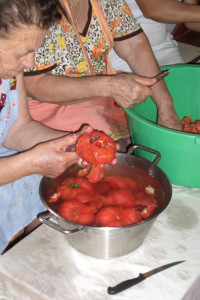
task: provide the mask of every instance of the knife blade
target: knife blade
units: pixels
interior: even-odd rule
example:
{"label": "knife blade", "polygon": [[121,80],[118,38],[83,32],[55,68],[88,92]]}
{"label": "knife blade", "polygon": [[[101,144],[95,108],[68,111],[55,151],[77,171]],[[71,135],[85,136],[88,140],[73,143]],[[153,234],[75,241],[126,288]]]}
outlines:
{"label": "knife blade", "polygon": [[156,82],[150,86],[156,85],[155,84],[157,83],[167,76],[167,75],[171,73],[171,70],[163,70],[161,73],[154,77],[152,77],[156,79]]}
{"label": "knife blade", "polygon": [[181,263],[186,262],[184,261],[178,261],[176,262],[170,263],[159,267],[145,273],[140,273],[138,277],[124,281],[120,283],[113,287],[108,287],[107,292],[112,295],[116,294],[129,288],[141,282],[151,276],[157,273],[174,266]]}

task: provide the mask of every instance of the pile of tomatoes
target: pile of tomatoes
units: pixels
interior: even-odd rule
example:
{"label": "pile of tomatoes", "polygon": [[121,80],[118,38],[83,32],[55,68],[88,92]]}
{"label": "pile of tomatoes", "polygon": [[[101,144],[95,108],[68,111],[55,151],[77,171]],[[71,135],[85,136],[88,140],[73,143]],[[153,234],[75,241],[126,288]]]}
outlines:
{"label": "pile of tomatoes", "polygon": [[200,120],[198,120],[192,121],[192,117],[190,116],[185,116],[181,121],[181,123],[183,127],[183,131],[189,133],[191,133],[200,134]]}
{"label": "pile of tomatoes", "polygon": [[67,178],[58,185],[56,191],[49,199],[49,203],[57,203],[57,207],[56,211],[58,215],[70,221],[83,225],[105,227],[116,227],[134,224],[142,221],[150,217],[153,213],[158,204],[155,198],[155,192],[153,187],[149,186],[145,187],[140,183],[134,180],[125,177],[113,176],[106,177],[96,183],[92,183],[85,177],[71,177]]}

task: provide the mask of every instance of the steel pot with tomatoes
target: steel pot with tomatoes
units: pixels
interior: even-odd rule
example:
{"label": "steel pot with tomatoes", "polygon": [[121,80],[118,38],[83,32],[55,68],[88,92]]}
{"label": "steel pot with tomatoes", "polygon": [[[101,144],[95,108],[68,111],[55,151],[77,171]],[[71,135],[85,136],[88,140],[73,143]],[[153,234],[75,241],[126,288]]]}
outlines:
{"label": "steel pot with tomatoes", "polygon": [[[89,205],[89,209],[82,205],[81,198],[85,194],[81,192],[87,190],[84,197],[84,201],[90,201],[95,204],[95,207],[101,206],[102,199],[95,199],[94,192],[90,185],[86,184],[83,179],[78,179],[77,175],[80,169],[79,165],[74,165],[69,168],[60,176],[54,180],[45,177],[41,180],[40,189],[40,195],[43,202],[49,211],[41,214],[38,217],[41,222],[65,234],[68,241],[75,249],[89,256],[97,258],[105,259],[123,256],[132,252],[138,248],[144,241],[159,214],[166,208],[170,201],[172,193],[172,188],[168,178],[162,170],[157,166],[160,156],[158,152],[135,144],[127,153],[116,153],[117,165],[104,165],[104,180],[98,184],[101,191],[107,189],[106,181],[108,181],[112,178],[124,178],[128,181],[130,179],[148,188],[153,189],[156,202],[153,213],[148,218],[144,216],[147,211],[143,210],[144,217],[139,216],[131,211],[131,213],[120,215],[120,220],[113,220],[113,216],[119,212],[117,207],[113,209],[109,202],[102,208],[97,220],[98,224],[94,225],[94,205]],[[128,209],[123,211],[128,211],[129,207],[130,199],[129,189],[123,189],[119,191],[112,190],[107,192],[112,194],[109,199],[117,199]],[[67,182],[69,188],[68,193],[71,197],[68,202],[62,200],[58,208],[57,198],[49,201],[50,197],[56,197],[55,192],[59,186],[62,194],[62,182]],[[157,156],[153,163],[143,158],[131,154],[135,148],[142,148],[143,150],[152,152]],[[72,183],[78,186],[78,190],[68,183],[72,177],[77,179]],[[81,212],[80,214],[76,213],[75,219],[71,207],[77,204],[76,212]],[[74,202],[75,195],[80,201],[80,205]],[[130,218],[134,219],[135,223],[130,225]],[[91,225],[83,225],[85,224],[93,224]],[[113,183],[116,184],[116,179]]]}

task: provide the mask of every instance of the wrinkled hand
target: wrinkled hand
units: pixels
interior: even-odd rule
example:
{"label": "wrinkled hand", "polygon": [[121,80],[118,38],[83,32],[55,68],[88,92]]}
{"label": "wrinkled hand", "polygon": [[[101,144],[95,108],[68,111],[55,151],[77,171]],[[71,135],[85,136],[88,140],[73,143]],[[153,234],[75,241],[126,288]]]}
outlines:
{"label": "wrinkled hand", "polygon": [[109,87],[110,91],[110,97],[112,97],[118,105],[124,108],[130,108],[135,106],[146,100],[148,96],[152,96],[152,91],[150,87],[152,84],[156,83],[156,79],[152,78],[141,77],[133,74],[119,74],[111,76],[110,77],[110,83]]}
{"label": "wrinkled hand", "polygon": [[32,166],[33,173],[34,173],[49,177],[54,178],[61,174],[69,167],[73,164],[78,162],[81,163],[80,158],[75,152],[66,152],[67,147],[74,144],[79,136],[81,134],[85,132],[90,132],[93,130],[91,126],[84,126],[81,130],[75,133],[70,134],[63,137],[46,142],[39,144],[33,148],[29,151],[31,156]]}

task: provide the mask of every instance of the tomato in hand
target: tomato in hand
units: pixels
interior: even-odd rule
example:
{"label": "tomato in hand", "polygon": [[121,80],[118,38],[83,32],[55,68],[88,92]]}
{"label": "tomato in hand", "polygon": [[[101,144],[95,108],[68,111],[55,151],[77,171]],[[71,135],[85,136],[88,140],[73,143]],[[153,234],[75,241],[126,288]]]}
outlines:
{"label": "tomato in hand", "polygon": [[103,132],[99,131],[94,131],[90,133],[85,133],[80,136],[77,140],[76,145],[76,151],[79,156],[90,164],[92,164],[92,168],[87,176],[89,180],[89,181],[94,183],[100,180],[103,176],[103,168],[105,164],[109,164],[114,160],[115,156],[117,150],[115,141],[110,137]]}
{"label": "tomato in hand", "polygon": [[64,201],[58,206],[57,213],[62,217],[70,221],[80,224],[90,226],[88,225],[93,225],[95,221],[95,217],[96,209],[93,205],[89,206],[91,205],[84,204],[78,201],[74,200],[70,200],[68,201]]}
{"label": "tomato in hand", "polygon": [[83,177],[70,177],[62,181],[62,182],[57,188],[57,193],[60,193],[62,199],[65,200],[75,199],[76,198],[78,194],[84,193],[88,194],[89,192],[92,193],[94,189],[93,185],[85,178]]}
{"label": "tomato in hand", "polygon": [[143,220],[139,212],[134,208],[122,208],[111,206],[105,206],[98,211],[96,215],[96,222],[97,226],[104,227],[116,227],[129,225],[137,223]]}

